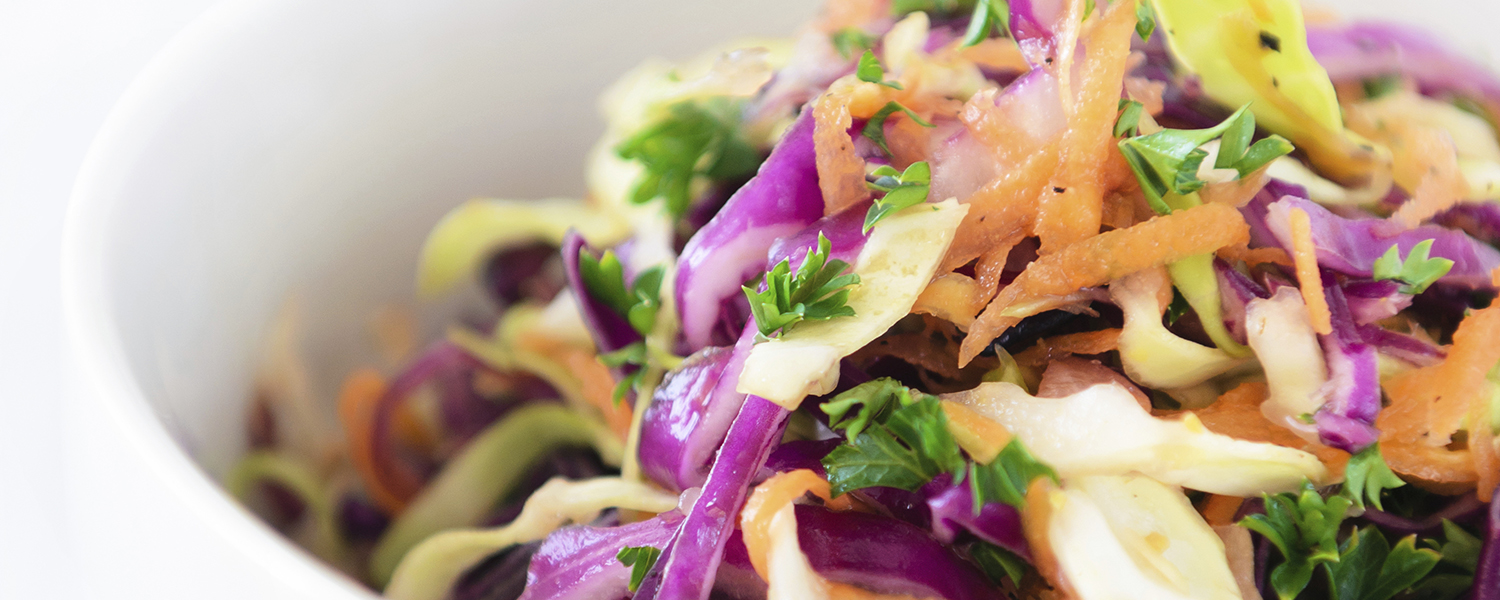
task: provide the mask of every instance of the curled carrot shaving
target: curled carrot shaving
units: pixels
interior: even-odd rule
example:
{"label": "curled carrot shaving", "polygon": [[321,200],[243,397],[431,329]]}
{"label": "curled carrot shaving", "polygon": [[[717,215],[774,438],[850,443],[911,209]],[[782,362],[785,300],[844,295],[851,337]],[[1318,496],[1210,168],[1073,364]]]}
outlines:
{"label": "curled carrot shaving", "polygon": [[339,418],[345,432],[351,462],[374,502],[390,515],[399,514],[415,494],[416,489],[392,488],[381,476],[375,460],[373,437],[376,409],[387,388],[385,380],[374,369],[361,369],[349,375],[344,382],[340,391],[338,407]]}
{"label": "curled carrot shaving", "polygon": [[959,49],[960,57],[980,67],[996,71],[1008,71],[1018,73],[1024,73],[1030,69],[1017,44],[1009,38],[989,38],[973,46]]}
{"label": "curled carrot shaving", "polygon": [[1403,154],[1414,157],[1410,160],[1419,168],[1425,167],[1409,201],[1400,206],[1392,216],[1393,220],[1407,227],[1415,227],[1435,215],[1455,205],[1468,195],[1468,186],[1458,167],[1456,150],[1447,134],[1434,129],[1412,127],[1412,133],[1405,141],[1410,149],[1397,152],[1396,159],[1399,166]]}
{"label": "curled carrot shaving", "polygon": [[853,122],[849,105],[843,97],[831,90],[818,99],[813,106],[815,123],[814,140],[819,183],[825,202],[825,214],[833,214],[868,198],[870,193],[865,184],[865,162],[856,152],[849,130]]}
{"label": "curled carrot shaving", "polygon": [[1071,355],[1096,355],[1117,349],[1121,329],[1104,329],[1039,339],[1036,345],[1014,356],[1017,363],[1024,366],[1043,366],[1055,359]]}
{"label": "curled carrot shaving", "polygon": [[974,323],[961,347],[960,364],[966,364],[994,339],[1030,313],[1012,308],[1041,304],[1036,301],[1070,294],[1082,289],[1101,285],[1139,271],[1231,245],[1248,243],[1250,229],[1237,209],[1223,205],[1207,204],[1155,218],[1132,227],[1105,232],[1033,261],[1012,283],[1003,289]]}
{"label": "curled carrot shaving", "polygon": [[1324,335],[1332,334],[1331,314],[1325,297],[1311,233],[1310,219],[1306,212],[1295,207],[1290,214],[1289,219],[1293,248],[1293,258],[1301,294],[1308,309],[1309,319],[1315,332]]}
{"label": "curled carrot shaving", "polygon": [[1204,517],[1205,521],[1211,526],[1225,526],[1234,524],[1234,517],[1244,502],[1244,498],[1233,496],[1210,494],[1200,511]]}
{"label": "curled carrot shaving", "polygon": [[1500,458],[1497,454],[1493,432],[1487,425],[1488,411],[1477,411],[1470,416],[1473,421],[1482,425],[1471,429],[1469,443],[1477,478],[1477,492],[1480,499],[1488,502],[1500,484]]}
{"label": "curled carrot shaving", "polygon": [[931,315],[953,323],[961,328],[966,328],[973,320],[975,316],[982,307],[985,300],[981,298],[982,291],[978,283],[973,279],[960,273],[945,273],[935,278],[920,294],[911,310],[914,313]]}
{"label": "curled carrot shaving", "polygon": [[[1136,20],[1133,3],[1112,3],[1097,19],[1090,20],[1088,34],[1081,39],[1087,51],[1078,66],[1072,95],[1068,95],[1071,73],[1067,73],[1072,48],[1060,48],[1058,75],[1068,122],[1061,141],[1063,162],[1052,177],[1050,194],[1044,192],[1040,198],[1036,228],[1044,255],[1099,233],[1102,222],[1104,193],[1108,185],[1098,167],[1119,153],[1114,146],[1113,128],[1130,48],[1130,40]],[[1079,10],[1079,2],[1069,5],[1070,14]],[[1059,43],[1066,44],[1065,32]]]}
{"label": "curled carrot shaving", "polygon": [[947,420],[947,425],[956,442],[978,463],[987,464],[994,460],[1013,437],[1010,431],[998,422],[982,415],[968,406],[944,399],[941,406]]}
{"label": "curled carrot shaving", "polygon": [[1390,438],[1406,443],[1424,443],[1430,446],[1445,446],[1450,443],[1452,434],[1460,428],[1466,414],[1488,414],[1489,385],[1486,374],[1500,361],[1500,346],[1494,342],[1500,338],[1500,304],[1472,313],[1460,323],[1453,336],[1453,344],[1446,359],[1441,363],[1397,375],[1386,382],[1384,388],[1392,404],[1381,412],[1376,425],[1384,432],[1383,439]]}
{"label": "curled carrot shaving", "polygon": [[[581,384],[581,394],[586,401],[600,410],[609,428],[623,440],[627,437],[633,416],[631,408],[623,401],[616,403],[613,398],[615,382],[608,368],[601,364],[591,352],[580,350],[571,350],[562,356],[564,363],[571,372],[577,376]],[[637,398],[637,402],[650,400]]]}
{"label": "curled carrot shaving", "polygon": [[1258,194],[1268,181],[1266,174],[1268,165],[1244,177],[1230,181],[1207,184],[1199,192],[1200,199],[1206,203],[1220,203],[1238,207],[1245,205]]}
{"label": "curled carrot shaving", "polygon": [[1380,448],[1382,456],[1390,468],[1404,479],[1430,491],[1448,495],[1463,493],[1474,489],[1478,479],[1471,450],[1451,450],[1445,447],[1436,447],[1421,443],[1406,443],[1382,437]]}
{"label": "curled carrot shaving", "polygon": [[1259,407],[1269,396],[1268,386],[1263,382],[1246,382],[1221,395],[1217,401],[1207,407],[1192,412],[1209,431],[1242,440],[1272,444],[1307,451],[1317,456],[1330,473],[1341,473],[1349,458],[1347,452],[1319,444],[1307,442],[1287,429],[1267,419]]}
{"label": "curled carrot shaving", "polygon": [[1036,153],[1013,169],[1007,169],[1002,175],[973,194],[966,201],[970,209],[956,232],[948,254],[939,268],[940,272],[953,271],[1010,240],[1018,240],[1028,235],[1035,221],[1036,199],[1048,185],[1052,168],[1055,164],[1057,149],[1055,145],[1039,147]]}
{"label": "curled carrot shaving", "polygon": [[1251,249],[1243,245],[1222,247],[1216,254],[1221,258],[1230,262],[1243,261],[1248,265],[1271,264],[1290,267],[1294,265],[1292,258],[1283,249],[1270,247]]}
{"label": "curled carrot shaving", "polygon": [[1496,287],[1500,287],[1500,266],[1491,271],[1491,278],[1492,284]]}

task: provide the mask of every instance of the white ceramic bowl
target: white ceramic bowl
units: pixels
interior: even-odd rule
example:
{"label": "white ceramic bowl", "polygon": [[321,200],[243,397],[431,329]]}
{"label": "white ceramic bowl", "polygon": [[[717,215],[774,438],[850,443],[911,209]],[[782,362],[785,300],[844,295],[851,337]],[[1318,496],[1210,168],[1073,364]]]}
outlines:
{"label": "white ceramic bowl", "polygon": [[[363,316],[380,303],[409,299],[417,248],[428,227],[453,204],[473,196],[533,197],[581,193],[583,153],[600,129],[593,102],[608,81],[646,56],[683,57],[736,35],[789,33],[816,8],[809,1],[710,2],[687,0],[524,2],[513,0],[246,0],[228,2],[188,29],[140,76],[99,136],[80,177],[69,216],[64,262],[65,300],[77,371],[72,538],[94,596],[173,598],[364,598],[368,593],[290,544],[235,504],[213,482],[243,450],[243,418],[257,349],[270,318],[292,289],[306,301],[310,353],[326,398],[363,343]],[[1500,11],[1490,0],[1440,3],[1442,10],[1396,2],[1358,3],[1350,11],[1445,25],[1461,48],[1479,51]]]}

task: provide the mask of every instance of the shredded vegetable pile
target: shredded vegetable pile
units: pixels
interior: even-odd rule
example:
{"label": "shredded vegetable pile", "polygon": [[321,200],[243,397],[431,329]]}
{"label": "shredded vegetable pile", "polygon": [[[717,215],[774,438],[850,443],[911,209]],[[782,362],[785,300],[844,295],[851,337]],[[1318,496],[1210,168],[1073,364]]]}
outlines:
{"label": "shredded vegetable pile", "polygon": [[420,259],[419,291],[434,299],[476,281],[490,302],[419,351],[407,315],[381,314],[377,330],[386,361],[346,375],[337,398],[337,424],[322,429],[291,326],[281,329],[250,419],[251,454],[228,476],[232,492],[311,551],[393,599],[1170,599],[1175,598],[1500,599],[1500,306],[1490,306],[1500,284],[1500,77],[1407,25],[1350,22],[1282,0],[834,0],[793,39],[735,43],[683,64],[649,62],[622,78],[600,101],[608,129],[590,157],[585,199],[470,200],[433,228]]}

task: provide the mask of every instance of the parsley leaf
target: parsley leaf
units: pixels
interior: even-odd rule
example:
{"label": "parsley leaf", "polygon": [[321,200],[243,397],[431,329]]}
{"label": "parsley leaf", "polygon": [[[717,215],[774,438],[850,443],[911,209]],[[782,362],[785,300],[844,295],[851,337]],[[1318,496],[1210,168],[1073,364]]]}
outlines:
{"label": "parsley leaf", "polygon": [[937,398],[929,396],[892,411],[884,422],[871,424],[857,436],[830,452],[823,461],[834,496],[863,488],[881,486],[914,491],[941,473],[961,474],[964,468],[964,461],[960,449],[948,430],[946,417]]}
{"label": "parsley leaf", "polygon": [[1403,79],[1398,75],[1386,75],[1369,79],[1365,79],[1361,82],[1363,90],[1367,99],[1375,99],[1384,96],[1401,89],[1403,85]]}
{"label": "parsley leaf", "polygon": [[1266,537],[1282,554],[1284,562],[1272,571],[1270,577],[1271,586],[1282,600],[1292,600],[1307,586],[1317,565],[1338,561],[1340,557],[1336,536],[1351,502],[1343,496],[1334,496],[1325,500],[1310,482],[1305,482],[1299,495],[1289,492],[1264,496],[1266,514],[1247,516],[1240,524]]}
{"label": "parsley leaf", "polygon": [[902,111],[910,118],[920,126],[929,128],[936,127],[932,123],[925,121],[908,108],[895,101],[890,101],[868,120],[862,130],[862,135],[874,142],[889,156],[890,152],[884,134],[884,126],[887,119],[896,111]]}
{"label": "parsley leaf", "polygon": [[1173,211],[1163,198],[1169,193],[1184,195],[1200,190],[1205,183],[1197,177],[1197,172],[1207,154],[1200,146],[1220,136],[1226,136],[1215,164],[1215,168],[1235,168],[1243,177],[1278,157],[1288,153],[1293,149],[1289,142],[1274,135],[1246,147],[1254,129],[1254,118],[1245,105],[1216,127],[1197,130],[1183,130],[1165,129],[1153,134],[1122,139],[1118,146],[1137,178],[1152,208],[1161,215]]}
{"label": "parsley leaf", "polygon": [[880,378],[859,385],[818,406],[828,415],[831,429],[844,430],[847,437],[856,438],[872,423],[879,424],[885,422],[896,408],[908,406],[930,396],[914,391],[891,378]]}
{"label": "parsley leaf", "polygon": [[862,81],[877,84],[899,90],[904,89],[899,82],[884,80],[885,72],[883,67],[872,51],[866,50],[859,60],[855,75]]}
{"label": "parsley leaf", "polygon": [[1414,585],[1436,566],[1441,555],[1430,549],[1417,549],[1415,545],[1416,535],[1409,535],[1392,547],[1378,529],[1372,526],[1361,529],[1356,528],[1342,546],[1340,556],[1333,562],[1325,563],[1336,600],[1387,600]]}
{"label": "parsley leaf", "polygon": [[925,12],[932,16],[950,15],[970,7],[973,0],[891,0],[891,11],[893,15],[899,16],[918,11]]}
{"label": "parsley leaf", "polygon": [[973,15],[960,47],[968,47],[976,45],[989,38],[997,27],[1006,32],[1010,30],[1009,19],[1010,8],[1008,0],[980,0],[975,3]]}
{"label": "parsley leaf", "polygon": [[1137,23],[1135,28],[1138,35],[1143,41],[1148,41],[1155,29],[1156,25],[1154,14],[1149,2],[1143,1],[1137,4],[1136,11]]}
{"label": "parsley leaf", "polygon": [[973,544],[969,549],[969,555],[991,582],[997,586],[1001,585],[1004,579],[1008,579],[1018,586],[1027,572],[1032,566],[1024,559],[1008,550],[990,543],[980,541]]}
{"label": "parsley leaf", "polygon": [[627,588],[632,593],[636,592],[645,577],[654,566],[661,554],[661,550],[651,546],[629,547],[622,547],[615,558],[623,565],[631,568],[631,577]]}
{"label": "parsley leaf", "polygon": [[[854,310],[847,305],[848,288],[859,283],[860,279],[856,273],[843,274],[851,265],[841,260],[829,260],[830,241],[820,231],[817,250],[809,251],[796,273],[791,272],[789,258],[780,262],[764,275],[755,287],[741,286],[749,302],[761,338],[768,339],[778,332],[785,333],[801,322],[807,320],[826,320],[843,316],[854,316]],[[762,284],[766,291],[757,291]]]}
{"label": "parsley leaf", "polygon": [[638,273],[628,290],[624,282],[623,267],[618,258],[612,251],[607,250],[597,259],[589,251],[580,251],[579,270],[588,294],[626,319],[635,330],[644,336],[651,331],[660,307],[660,288],[665,271],[660,264]]}
{"label": "parsley leaf", "polygon": [[629,391],[638,388],[645,371],[641,368],[647,364],[647,349],[644,342],[635,342],[613,352],[600,354],[597,359],[607,367],[616,368],[631,366],[636,368],[625,369],[626,373],[616,385],[612,393],[612,400],[617,406]]}
{"label": "parsley leaf", "polygon": [[1002,502],[1018,508],[1024,508],[1026,492],[1032,481],[1040,477],[1049,477],[1055,482],[1059,481],[1057,473],[1049,466],[1037,460],[1018,439],[1012,439],[988,465],[970,464],[969,480],[975,500],[973,504],[976,515],[984,504],[990,502]]}
{"label": "parsley leaf", "polygon": [[867,213],[861,232],[866,234],[881,220],[895,212],[927,201],[930,189],[931,171],[926,161],[919,161],[908,166],[905,171],[898,174],[892,166],[884,165],[874,170],[870,175],[876,179],[866,184],[873,190],[885,192],[883,196],[875,199]]}
{"label": "parsley leaf", "polygon": [[873,47],[876,40],[874,36],[856,27],[845,27],[832,34],[830,38],[830,42],[843,58],[847,60],[853,57],[856,52],[866,51]]}
{"label": "parsley leaf", "polygon": [[1474,573],[1478,567],[1478,562],[1483,543],[1480,539],[1449,520],[1443,519],[1442,524],[1446,541],[1439,547],[1443,560],[1459,567],[1470,573]]}
{"label": "parsley leaf", "polygon": [[1191,309],[1191,306],[1181,292],[1174,287],[1173,290],[1173,298],[1167,307],[1163,314],[1164,322],[1167,326],[1171,326]]}
{"label": "parsley leaf", "polygon": [[664,198],[665,210],[675,218],[680,218],[689,208],[694,195],[693,184],[700,179],[731,180],[749,176],[759,165],[761,158],[739,131],[739,103],[722,98],[698,102],[688,101],[672,105],[663,117],[630,137],[614,149],[621,158],[639,161],[646,168],[635,184],[629,201],[636,204],[646,204],[657,198]]}
{"label": "parsley leaf", "polygon": [[1405,482],[1394,474],[1384,462],[1377,442],[1351,457],[1346,466],[1343,494],[1352,501],[1353,505],[1363,509],[1367,501],[1377,509],[1383,509],[1380,497],[1382,490],[1404,486]]}
{"label": "parsley leaf", "polygon": [[1113,133],[1115,137],[1134,137],[1139,135],[1139,120],[1143,110],[1143,104],[1134,100],[1122,99],[1119,104],[1120,113],[1117,119]]}
{"label": "parsley leaf", "polygon": [[1414,245],[1404,261],[1400,258],[1398,245],[1394,244],[1373,264],[1373,278],[1377,280],[1397,280],[1403,283],[1400,292],[1410,294],[1420,294],[1450,270],[1455,262],[1445,258],[1428,258],[1433,241],[1429,239]]}

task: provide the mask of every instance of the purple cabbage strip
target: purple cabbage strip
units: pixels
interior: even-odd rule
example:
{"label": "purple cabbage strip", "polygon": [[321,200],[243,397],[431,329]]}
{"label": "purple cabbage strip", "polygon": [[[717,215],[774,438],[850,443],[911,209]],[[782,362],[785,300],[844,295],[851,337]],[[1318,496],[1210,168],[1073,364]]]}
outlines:
{"label": "purple cabbage strip", "polygon": [[683,518],[679,512],[672,511],[648,520],[614,527],[573,526],[559,530],[548,536],[531,560],[522,600],[575,600],[620,599],[629,597],[628,587],[631,571],[615,558],[620,549],[627,546],[665,547]]}
{"label": "purple cabbage strip", "polygon": [[1461,230],[1473,237],[1492,246],[1500,245],[1500,205],[1492,202],[1476,202],[1472,203],[1462,203],[1447,210],[1433,218],[1434,222],[1450,228]]}
{"label": "purple cabbage strip", "polygon": [[857,512],[835,512],[819,506],[799,505],[795,507],[800,545],[813,569],[826,578],[889,594],[905,594],[921,598],[942,598],[946,600],[997,600],[1001,597],[998,590],[980,572],[922,529],[901,521],[877,515]]}
{"label": "purple cabbage strip", "polygon": [[843,442],[839,437],[825,440],[796,440],[783,443],[770,453],[761,472],[757,477],[758,480],[763,480],[775,474],[802,469],[810,470],[819,475],[826,477],[826,472],[822,462],[823,458]]}
{"label": "purple cabbage strip", "polygon": [[713,335],[723,302],[741,294],[740,286],[762,270],[766,253],[778,238],[797,232],[823,216],[824,204],[818,183],[813,138],[814,122],[810,110],[804,110],[761,166],[757,174],[730,198],[722,210],[690,239],[679,258],[675,287],[676,302],[681,316],[683,339],[689,353],[710,345],[725,345],[729,340],[715,340]]}
{"label": "purple cabbage strip", "polygon": [[1330,26],[1308,25],[1307,42],[1310,51],[1335,82],[1368,79],[1388,75],[1400,75],[1414,80],[1422,93],[1432,95],[1453,94],[1500,103],[1500,82],[1489,68],[1452,50],[1431,34],[1406,24],[1371,22],[1355,22]]}
{"label": "purple cabbage strip", "polygon": [[564,278],[555,260],[558,256],[557,249],[545,241],[504,249],[494,253],[485,264],[482,281],[484,290],[502,309],[525,299],[548,302],[565,286]]}
{"label": "purple cabbage strip", "polygon": [[926,530],[932,527],[932,513],[927,503],[928,497],[922,488],[915,492],[896,488],[879,486],[865,488],[852,493],[868,504],[881,507],[891,516]]}
{"label": "purple cabbage strip", "polygon": [[794,272],[809,252],[816,248],[819,234],[825,236],[830,242],[830,259],[837,259],[854,264],[867,239],[862,230],[867,204],[862,203],[838,213],[823,218],[792,235],[779,239],[770,247],[765,265],[769,269],[784,260],[790,260],[790,266]]}
{"label": "purple cabbage strip", "polygon": [[1009,4],[1009,20],[1011,37],[1016,41],[1028,63],[1035,69],[1049,63],[1056,54],[1056,33],[1052,27],[1065,12],[1066,3],[1055,0],[1011,0]]}
{"label": "purple cabbage strip", "polygon": [[776,404],[757,396],[747,396],[743,406],[732,424],[699,495],[657,563],[657,577],[648,578],[635,596],[635,600],[703,600],[708,597],[728,540],[736,525],[736,520],[748,493],[750,483],[780,439],[790,413]]}
{"label": "purple cabbage strip", "polygon": [[[1239,208],[1250,229],[1250,248],[1266,247],[1284,247],[1268,223],[1268,210],[1271,205],[1284,197],[1291,197],[1305,199],[1308,195],[1304,187],[1272,178],[1268,180],[1266,185],[1253,197],[1252,201]],[[1269,290],[1274,294],[1275,290]]]}
{"label": "purple cabbage strip", "polygon": [[1367,325],[1395,315],[1400,311],[1410,306],[1412,302],[1412,295],[1401,292],[1399,283],[1393,280],[1352,280],[1343,284],[1343,292],[1347,300],[1349,309],[1354,321],[1360,325]]}
{"label": "purple cabbage strip", "polygon": [[1248,304],[1251,300],[1270,298],[1269,293],[1260,285],[1222,260],[1214,259],[1214,265],[1221,294],[1221,318],[1227,329],[1237,342],[1243,344],[1247,343],[1246,310]]}
{"label": "purple cabbage strip", "polygon": [[[1434,225],[1427,225],[1405,230],[1393,222],[1373,217],[1354,219],[1341,217],[1307,199],[1293,196],[1285,196],[1265,207],[1264,223],[1273,234],[1282,248],[1291,248],[1290,229],[1288,219],[1291,209],[1303,209],[1310,218],[1312,237],[1320,266],[1347,275],[1370,278],[1374,262],[1384,254],[1394,242],[1404,257],[1417,243],[1429,239],[1433,240],[1430,256],[1454,260],[1454,266],[1438,281],[1475,289],[1491,289],[1490,271],[1500,266],[1500,251],[1474,239],[1462,232]],[[1252,241],[1256,228],[1252,223]],[[1252,201],[1247,207],[1258,204]]]}
{"label": "purple cabbage strip", "polygon": [[946,474],[929,483],[922,491],[930,495],[926,503],[931,512],[931,528],[934,535],[944,543],[952,544],[961,529],[966,530],[978,538],[1006,549],[1029,561],[1031,557],[1022,527],[1021,515],[1013,506],[999,502],[986,502],[977,514],[973,510],[973,492],[967,482],[954,485]]}
{"label": "purple cabbage strip", "polygon": [[1463,494],[1448,505],[1420,519],[1403,517],[1377,509],[1371,506],[1358,518],[1378,526],[1385,531],[1401,537],[1414,534],[1421,536],[1434,536],[1443,531],[1442,521],[1446,520],[1461,524],[1472,524],[1480,520],[1488,506],[1474,494]]}
{"label": "purple cabbage strip", "polygon": [[1420,367],[1430,366],[1440,362],[1448,356],[1446,350],[1429,342],[1424,341],[1415,337],[1390,331],[1375,325],[1361,325],[1359,329],[1361,336],[1370,344],[1376,347],[1380,353],[1402,360]]}
{"label": "purple cabbage strip", "polygon": [[359,542],[373,542],[381,536],[389,525],[390,519],[370,501],[361,496],[346,493],[340,501],[338,509],[338,520],[340,530],[348,540]]}
{"label": "purple cabbage strip", "polygon": [[743,365],[745,352],[738,348],[708,347],[691,356],[665,378],[655,391],[652,402],[643,415],[638,454],[643,473],[665,487],[677,491],[702,485],[707,475],[707,467],[743,401],[743,396],[734,391],[732,385],[723,376],[731,365]]}
{"label": "purple cabbage strip", "polygon": [[397,408],[422,386],[434,378],[461,370],[470,370],[480,366],[479,362],[458,346],[446,341],[440,341],[430,346],[392,381],[376,404],[374,417],[371,452],[374,457],[374,464],[382,479],[389,481],[416,475],[392,472],[400,468],[393,444],[391,431]]}
{"label": "purple cabbage strip", "polygon": [[1321,279],[1331,318],[1332,334],[1318,336],[1323,350],[1328,372],[1328,381],[1321,390],[1326,396],[1324,404],[1314,416],[1321,442],[1354,453],[1377,441],[1379,432],[1372,426],[1381,406],[1377,350],[1365,341],[1351,315],[1343,291],[1334,275],[1323,269]]}
{"label": "purple cabbage strip", "polygon": [[590,332],[600,353],[613,352],[644,339],[625,319],[612,308],[592,297],[584,284],[579,266],[579,252],[593,252],[581,235],[575,230],[570,230],[564,238],[561,249],[568,285],[572,288],[582,319]]}
{"label": "purple cabbage strip", "polygon": [[1488,511],[1488,522],[1485,530],[1470,599],[1475,600],[1500,600],[1500,494],[1495,494],[1490,503]]}
{"label": "purple cabbage strip", "polygon": [[744,542],[742,532],[736,529],[730,536],[726,545],[723,559],[716,574],[711,600],[763,600],[767,597],[768,585],[755,571]]}

